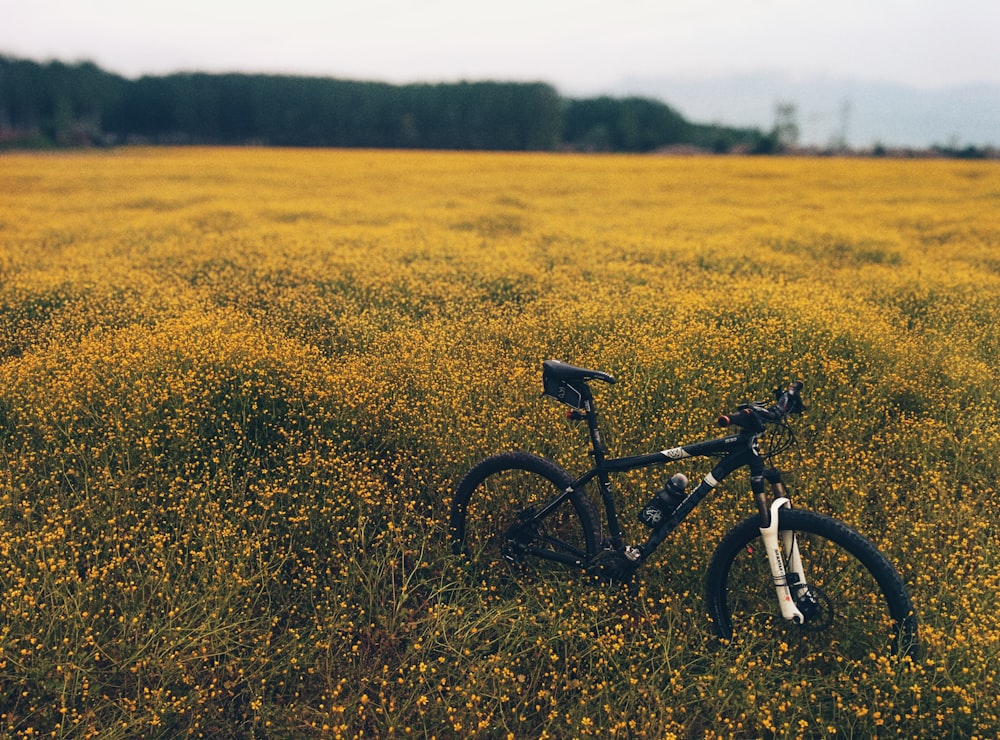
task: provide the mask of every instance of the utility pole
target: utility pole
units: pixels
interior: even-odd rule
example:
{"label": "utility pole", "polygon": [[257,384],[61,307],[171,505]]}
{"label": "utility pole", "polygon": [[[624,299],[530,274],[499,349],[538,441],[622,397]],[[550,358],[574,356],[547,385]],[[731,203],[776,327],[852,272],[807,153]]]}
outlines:
{"label": "utility pole", "polygon": [[845,100],[841,104],[839,112],[839,126],[831,140],[831,148],[836,151],[846,151],[848,148],[848,132],[851,109],[851,105],[849,101]]}
{"label": "utility pole", "polygon": [[779,150],[785,150],[797,147],[799,141],[800,131],[797,119],[797,111],[795,103],[785,101],[776,103],[775,112],[775,123],[774,134]]}

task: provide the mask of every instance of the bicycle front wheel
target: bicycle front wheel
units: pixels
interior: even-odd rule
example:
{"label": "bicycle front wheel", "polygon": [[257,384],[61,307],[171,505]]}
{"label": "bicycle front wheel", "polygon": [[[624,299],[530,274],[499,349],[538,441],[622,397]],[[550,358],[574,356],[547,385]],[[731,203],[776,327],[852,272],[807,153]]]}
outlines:
{"label": "bicycle front wheel", "polygon": [[720,542],[710,564],[706,580],[707,607],[718,637],[751,643],[761,638],[785,644],[792,659],[822,667],[845,660],[863,659],[888,653],[915,655],[917,647],[917,627],[909,594],[900,576],[874,544],[842,522],[814,512],[785,508],[779,513],[779,532],[793,532],[801,555],[807,585],[790,584],[794,598],[807,619],[801,626],[781,617],[775,587],[760,533],[758,516],[742,521]]}
{"label": "bicycle front wheel", "polygon": [[598,537],[597,514],[592,503],[583,491],[574,491],[541,519],[535,516],[548,504],[571,487],[574,481],[563,469],[550,460],[526,452],[506,452],[487,458],[471,469],[459,484],[452,502],[450,524],[454,552],[482,566],[484,574],[499,563],[521,569],[530,563],[533,569],[586,565],[595,555]]}

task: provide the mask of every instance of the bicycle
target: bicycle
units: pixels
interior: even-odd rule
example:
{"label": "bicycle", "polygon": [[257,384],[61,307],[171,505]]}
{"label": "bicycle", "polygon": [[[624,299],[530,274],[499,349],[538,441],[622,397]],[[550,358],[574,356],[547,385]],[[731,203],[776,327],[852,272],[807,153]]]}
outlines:
{"label": "bicycle", "polygon": [[[470,469],[458,485],[451,505],[450,530],[454,553],[483,566],[487,577],[500,562],[518,574],[533,564],[575,568],[609,582],[625,582],[700,503],[735,470],[748,467],[757,512],[732,528],[717,545],[705,576],[705,602],[715,635],[730,642],[738,635],[777,633],[778,638],[801,652],[862,658],[875,654],[916,655],[918,643],[917,623],[908,590],[894,567],[871,541],[838,519],[793,507],[780,470],[770,464],[774,455],[795,443],[788,416],[803,412],[800,381],[775,392],[775,403],[749,402],[717,419],[736,433],[645,454],[611,458],[602,437],[590,382],[616,383],[614,376],[553,360],[543,362],[543,394],[570,406],[568,419],[587,422],[594,467],[575,478],[550,459],[521,450],[490,455]],[[611,475],[698,457],[721,458],[691,491],[682,475],[674,477],[639,514],[651,531],[645,542],[627,545],[615,502]],[[605,514],[603,522],[585,487],[596,479]],[[766,453],[760,447],[766,431],[776,432],[778,442]]]}

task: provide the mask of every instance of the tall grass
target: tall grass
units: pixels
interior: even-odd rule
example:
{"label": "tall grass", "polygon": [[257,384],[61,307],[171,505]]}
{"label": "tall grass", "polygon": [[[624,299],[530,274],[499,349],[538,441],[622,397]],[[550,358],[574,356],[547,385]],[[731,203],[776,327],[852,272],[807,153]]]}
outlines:
{"label": "tall grass", "polygon": [[[996,508],[1000,256],[1000,172],[986,163],[734,159],[312,151],[128,149],[104,154],[8,155],[0,159],[0,729],[3,736],[482,737],[745,737],[996,736],[1000,730],[1000,554]],[[796,377],[805,380],[808,412],[798,425],[799,453],[786,459],[796,500],[859,527],[895,562],[912,590],[925,650],[916,662],[875,658],[827,675],[808,674],[789,660],[786,645],[751,654],[714,641],[699,597],[707,561],[721,532],[753,510],[744,482],[727,483],[663,547],[631,593],[605,589],[571,578],[485,587],[450,556],[445,521],[453,485],[474,461],[499,449],[530,448],[576,470],[586,465],[585,442],[540,395],[540,362],[553,357],[604,369],[622,381],[598,396],[613,452],[648,451],[708,435],[716,414]],[[635,513],[659,479],[647,472],[623,476],[618,494],[625,511]]]}

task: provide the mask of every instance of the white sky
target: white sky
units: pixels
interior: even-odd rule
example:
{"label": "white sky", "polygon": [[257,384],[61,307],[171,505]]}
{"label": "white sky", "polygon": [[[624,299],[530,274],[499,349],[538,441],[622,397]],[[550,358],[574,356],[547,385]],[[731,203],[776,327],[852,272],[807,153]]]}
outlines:
{"label": "white sky", "polygon": [[798,76],[820,75],[899,82],[921,89],[1000,80],[1000,0],[606,0],[508,0],[487,3],[469,0],[0,0],[0,52],[33,59],[92,60],[108,70],[131,76],[187,70],[295,73],[398,82],[468,79],[543,80],[570,94],[597,91],[630,76],[719,75],[736,72],[779,71]]}

